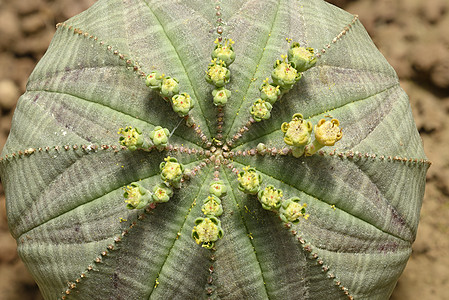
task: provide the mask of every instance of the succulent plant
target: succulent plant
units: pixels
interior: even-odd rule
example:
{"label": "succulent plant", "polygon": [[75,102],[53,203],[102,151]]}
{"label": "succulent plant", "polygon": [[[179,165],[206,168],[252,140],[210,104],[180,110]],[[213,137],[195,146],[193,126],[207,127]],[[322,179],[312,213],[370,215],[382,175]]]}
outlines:
{"label": "succulent plant", "polygon": [[[12,235],[17,239],[19,253],[47,299],[388,299],[410,255],[417,228],[428,163],[413,120],[407,96],[400,87],[396,74],[376,48],[357,18],[321,0],[286,1],[140,1],[100,0],[87,11],[59,25],[50,47],[30,77],[25,94],[20,98],[14,117],[11,132],[0,159],[0,171],[6,194],[8,219]],[[269,114],[256,112],[265,107]]]}

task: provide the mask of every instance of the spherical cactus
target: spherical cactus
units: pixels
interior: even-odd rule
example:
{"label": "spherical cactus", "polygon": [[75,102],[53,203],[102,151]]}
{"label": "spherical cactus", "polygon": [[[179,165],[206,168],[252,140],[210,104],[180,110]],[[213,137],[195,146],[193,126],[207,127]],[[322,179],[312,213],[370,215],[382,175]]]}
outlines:
{"label": "spherical cactus", "polygon": [[392,68],[375,47],[357,18],[321,0],[285,1],[140,1],[100,0],[87,11],[59,25],[49,49],[31,75],[25,92],[17,106],[10,135],[0,158],[0,173],[6,192],[8,221],[12,235],[17,239],[19,253],[47,299],[388,299],[409,257],[416,234],[428,163],[405,95]]}

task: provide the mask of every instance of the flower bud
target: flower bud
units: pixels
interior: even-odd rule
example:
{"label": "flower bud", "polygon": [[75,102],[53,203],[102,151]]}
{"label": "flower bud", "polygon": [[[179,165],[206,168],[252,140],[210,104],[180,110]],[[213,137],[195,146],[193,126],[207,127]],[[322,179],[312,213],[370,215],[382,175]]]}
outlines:
{"label": "flower bud", "polygon": [[252,106],[250,112],[253,117],[255,121],[259,122],[265,119],[269,119],[271,116],[272,105],[268,102],[265,101],[261,99],[257,99]]}
{"label": "flower bud", "polygon": [[172,107],[174,111],[175,112],[181,117],[182,117],[186,116],[193,107],[194,106],[194,102],[193,98],[191,98],[189,94],[185,93],[181,93],[183,94],[178,94],[172,97]]}
{"label": "flower bud", "polygon": [[223,181],[219,180],[220,181],[214,181],[210,184],[209,193],[218,197],[220,197],[226,194],[227,193],[227,189],[226,185],[224,185]]}
{"label": "flower bud", "polygon": [[163,128],[160,126],[156,126],[153,131],[150,132],[150,137],[153,143],[153,145],[155,145],[159,151],[163,150],[168,144],[169,135],[170,133],[168,129],[167,128]]}
{"label": "flower bud", "polygon": [[309,47],[305,48],[301,47],[299,43],[294,42],[288,52],[288,61],[293,64],[298,72],[303,72],[309,69],[315,65],[317,60],[314,54],[314,49]]}
{"label": "flower bud", "polygon": [[214,89],[212,92],[213,97],[213,101],[216,106],[222,106],[226,104],[228,99],[231,95],[231,91],[228,90],[223,87],[222,88]]}
{"label": "flower bud", "polygon": [[167,202],[173,194],[173,190],[168,186],[163,183],[160,184],[153,187],[153,193],[152,198],[154,202],[162,203],[163,202]]}
{"label": "flower bud", "polygon": [[146,81],[145,82],[147,86],[153,89],[155,89],[160,90],[162,82],[162,77],[163,79],[164,75],[157,71],[153,71],[146,77]]}

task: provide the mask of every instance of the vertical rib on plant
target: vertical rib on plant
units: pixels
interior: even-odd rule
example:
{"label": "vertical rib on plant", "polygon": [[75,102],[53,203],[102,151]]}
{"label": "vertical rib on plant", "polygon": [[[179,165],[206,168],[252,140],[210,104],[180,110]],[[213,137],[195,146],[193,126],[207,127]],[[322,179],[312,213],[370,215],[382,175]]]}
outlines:
{"label": "vertical rib on plant", "polygon": [[[136,299],[388,299],[407,261],[416,232],[428,163],[413,121],[407,96],[400,88],[396,74],[374,46],[357,18],[321,1],[225,1],[221,3],[198,1],[112,1],[98,1],[92,8],[60,25],[50,47],[29,79],[26,92],[18,102],[11,133],[0,160],[0,170],[7,197],[8,220],[19,251],[46,299],[101,299],[106,297]],[[217,80],[218,66],[227,68],[223,80]]]}

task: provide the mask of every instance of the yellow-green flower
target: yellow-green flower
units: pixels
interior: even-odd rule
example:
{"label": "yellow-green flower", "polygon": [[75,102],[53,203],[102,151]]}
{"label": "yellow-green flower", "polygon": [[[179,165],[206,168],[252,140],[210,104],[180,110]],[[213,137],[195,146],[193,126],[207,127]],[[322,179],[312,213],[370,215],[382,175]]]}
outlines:
{"label": "yellow-green flower", "polygon": [[265,101],[261,99],[257,99],[252,106],[250,110],[250,112],[253,117],[255,121],[259,122],[265,119],[269,119],[271,116],[272,105],[268,102]]}
{"label": "yellow-green flower", "polygon": [[216,45],[214,50],[212,53],[212,58],[220,60],[224,62],[226,66],[229,66],[235,59],[235,53],[232,46],[235,42],[231,39],[226,39],[223,44],[217,39],[216,38],[215,43]]}
{"label": "yellow-green flower", "polygon": [[193,107],[194,106],[194,102],[193,98],[191,98],[189,94],[185,93],[181,93],[183,94],[178,94],[172,97],[172,107],[174,111],[175,112],[181,117],[182,117],[186,116]]}
{"label": "yellow-green flower", "polygon": [[221,196],[226,194],[227,193],[227,189],[226,185],[224,185],[223,181],[219,180],[218,181],[214,181],[210,184],[209,193],[214,195],[218,197],[222,197]]}
{"label": "yellow-green flower", "polygon": [[262,85],[261,84],[260,91],[261,99],[268,102],[273,105],[276,101],[280,99],[282,94],[279,86],[276,86],[269,83],[267,78]]}
{"label": "yellow-green flower", "polygon": [[228,83],[230,79],[230,72],[226,67],[224,62],[215,58],[211,62],[208,67],[208,69],[206,72],[206,79],[209,83],[214,85],[217,87],[224,87],[226,83]]}
{"label": "yellow-green flower", "polygon": [[275,85],[279,86],[282,90],[286,91],[290,90],[297,81],[301,78],[301,74],[297,72],[297,70],[290,63],[286,61],[286,56],[282,56],[283,61],[277,60],[276,62],[271,76]]}
{"label": "yellow-green flower", "polygon": [[339,126],[340,122],[336,119],[329,120],[321,119],[315,127],[315,137],[317,141],[321,144],[325,146],[333,146],[337,141],[341,139],[343,135],[342,131]]}
{"label": "yellow-green flower", "polygon": [[154,146],[156,146],[158,150],[162,150],[168,145],[168,141],[170,132],[167,128],[163,128],[160,126],[156,126],[153,131],[150,132],[150,137],[152,141]]}
{"label": "yellow-green flower", "polygon": [[179,84],[177,80],[177,79],[170,77],[164,77],[162,80],[160,92],[164,100],[168,101],[175,95],[179,93]]}
{"label": "yellow-green flower", "polygon": [[221,204],[221,200],[216,196],[215,195],[211,195],[206,198],[202,207],[202,212],[207,216],[213,216],[217,217],[221,215],[223,213],[223,209]]}
{"label": "yellow-green flower", "polygon": [[169,200],[173,193],[173,190],[168,186],[162,183],[153,187],[153,193],[152,197],[155,202],[166,202]]}
{"label": "yellow-green flower", "polygon": [[301,201],[298,197],[294,197],[287,200],[283,201],[280,209],[280,215],[279,215],[282,221],[286,223],[290,222],[294,223],[298,223],[300,218],[302,217],[302,218],[306,219],[310,216],[306,214],[306,209],[307,205],[306,203],[302,204],[298,203]]}
{"label": "yellow-green flower", "polygon": [[226,104],[228,99],[231,95],[231,91],[228,90],[223,87],[220,88],[216,89],[215,88],[212,92],[213,99],[214,105],[218,106],[222,106]]}
{"label": "yellow-green flower", "polygon": [[249,166],[244,168],[243,167],[243,171],[239,173],[238,177],[239,185],[239,189],[246,193],[251,194],[257,194],[259,190],[260,186],[262,180],[261,177],[254,168],[250,168]]}
{"label": "yellow-green flower", "polygon": [[308,156],[312,155],[320,149],[325,146],[333,146],[338,141],[342,138],[343,134],[342,130],[339,126],[340,124],[337,119],[333,119],[329,120],[321,119],[315,127],[314,129],[315,133],[315,140],[310,144],[306,146],[305,151],[305,155]]}
{"label": "yellow-green flower", "polygon": [[126,147],[130,150],[133,151],[142,146],[144,142],[143,138],[142,137],[142,133],[138,128],[134,128],[131,126],[127,126],[129,127],[121,128],[119,129],[118,134],[122,135],[119,139],[120,144]]}
{"label": "yellow-green flower", "polygon": [[281,202],[283,195],[282,190],[279,190],[274,187],[275,186],[269,185],[264,189],[259,190],[258,194],[258,198],[263,208],[267,210],[276,210],[281,206]]}
{"label": "yellow-green flower", "polygon": [[139,184],[135,182],[124,187],[124,193],[123,195],[125,199],[125,203],[127,203],[127,208],[130,209],[139,209],[143,208],[148,205],[151,199],[151,193]]}
{"label": "yellow-green flower", "polygon": [[177,188],[180,186],[180,182],[182,178],[183,174],[184,168],[180,163],[178,163],[177,159],[169,156],[160,164],[161,176],[162,180],[166,181],[167,182],[171,185]]}
{"label": "yellow-green flower", "polygon": [[203,244],[201,246],[209,249],[213,247],[216,241],[223,236],[223,231],[221,227],[221,222],[217,218],[213,217],[208,217],[204,218],[197,218],[195,221],[195,225],[192,231],[192,236],[197,244]]}
{"label": "yellow-green flower", "polygon": [[310,121],[305,121],[300,113],[296,113],[298,114],[293,115],[292,120],[288,123],[284,122],[281,126],[281,129],[284,134],[284,142],[288,145],[294,146],[295,147],[299,147],[307,145],[311,139],[312,125]]}
{"label": "yellow-green flower", "polygon": [[152,71],[146,78],[146,85],[151,88],[154,89],[160,90],[163,77],[164,77],[164,74],[162,74],[157,71]]}
{"label": "yellow-green flower", "polygon": [[294,42],[288,52],[288,60],[295,68],[299,72],[303,72],[307,70],[315,65],[317,60],[314,54],[314,49],[309,47],[301,47],[299,43]]}

